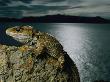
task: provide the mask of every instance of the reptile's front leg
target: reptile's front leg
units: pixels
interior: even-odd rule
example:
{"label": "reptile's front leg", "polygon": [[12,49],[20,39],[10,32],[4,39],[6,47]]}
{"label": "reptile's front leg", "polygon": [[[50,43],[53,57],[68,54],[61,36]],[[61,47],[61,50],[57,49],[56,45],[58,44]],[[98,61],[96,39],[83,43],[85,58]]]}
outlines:
{"label": "reptile's front leg", "polygon": [[58,63],[57,61],[58,64],[58,67],[63,68],[64,64],[65,61],[63,52],[57,50],[57,49],[53,49],[49,52],[51,52],[50,55],[54,57],[56,60],[57,58]]}
{"label": "reptile's front leg", "polygon": [[40,43],[37,43],[36,47],[34,48],[33,49],[36,56],[40,55],[40,53],[41,55],[44,50],[44,45]]}
{"label": "reptile's front leg", "polygon": [[63,55],[59,57],[58,60],[59,63],[61,68],[63,68],[64,64],[65,59],[64,61],[64,55]]}

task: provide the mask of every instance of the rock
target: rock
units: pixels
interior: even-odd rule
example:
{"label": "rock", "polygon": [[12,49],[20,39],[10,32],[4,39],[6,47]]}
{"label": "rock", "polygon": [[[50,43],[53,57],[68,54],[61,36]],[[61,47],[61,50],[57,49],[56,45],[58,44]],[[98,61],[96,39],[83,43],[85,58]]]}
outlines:
{"label": "rock", "polygon": [[0,45],[0,77],[2,81],[3,82],[80,82],[79,74],[76,66],[69,56],[65,53],[65,60],[64,67],[62,69],[60,68],[55,67],[57,66],[57,60],[52,57],[48,54],[46,53],[42,54],[37,57],[35,57],[35,56],[31,51],[27,51],[25,52],[21,51],[18,47],[12,46]]}
{"label": "rock", "polygon": [[66,53],[65,56],[65,61],[64,68],[60,69],[56,67],[57,65],[57,60],[50,56],[46,53],[43,54],[37,57],[33,57],[33,55],[35,56],[32,52],[28,51],[24,52],[17,48],[18,47],[12,46],[0,45],[0,60],[1,58],[0,63],[0,74],[3,81],[3,82],[7,81],[5,82],[79,82],[79,74],[77,69],[74,63]]}

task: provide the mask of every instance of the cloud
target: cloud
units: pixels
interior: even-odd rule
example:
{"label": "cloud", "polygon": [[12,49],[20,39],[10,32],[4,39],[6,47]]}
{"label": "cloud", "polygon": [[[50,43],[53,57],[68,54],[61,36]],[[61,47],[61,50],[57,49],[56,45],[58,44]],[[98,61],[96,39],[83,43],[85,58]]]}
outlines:
{"label": "cloud", "polygon": [[0,2],[0,6],[6,6],[7,4],[1,1]]}
{"label": "cloud", "polygon": [[7,4],[8,7],[12,7],[23,6],[30,6],[28,4],[21,1],[10,1],[12,2],[8,3]]}
{"label": "cloud", "polygon": [[110,0],[0,0],[0,14],[1,18],[3,16],[15,17],[30,16],[39,16],[46,15],[61,14],[74,15],[83,16],[81,15],[86,16],[101,16],[108,17],[106,16],[110,17]]}
{"label": "cloud", "polygon": [[29,10],[24,10],[23,12],[23,16],[39,16],[48,15],[57,14],[61,14],[61,12],[59,12],[68,8],[68,6],[50,6],[38,5],[34,5],[30,7],[29,6],[30,10],[28,9]]}
{"label": "cloud", "polygon": [[22,14],[24,17],[29,16],[43,16],[47,14],[48,15],[54,15],[60,13],[58,14],[62,14],[57,10],[52,11],[54,10],[49,10],[44,12],[40,11],[42,12],[34,11],[23,11],[23,14]]}
{"label": "cloud", "polygon": [[23,6],[11,7],[5,6],[7,7],[0,7],[0,10],[4,10],[4,12],[7,11],[5,12],[10,11],[17,11],[26,10],[30,10],[30,8],[28,7]]}
{"label": "cloud", "polygon": [[8,5],[6,6],[10,5],[8,6],[13,5],[11,6],[15,5],[13,6],[17,5],[15,6],[22,4],[27,4],[25,3],[29,4],[32,0],[0,0],[0,6],[4,6]]}
{"label": "cloud", "polygon": [[10,0],[0,0],[0,6],[7,6],[7,3],[10,3]]}
{"label": "cloud", "polygon": [[12,1],[10,0],[10,2],[6,4],[8,4],[8,6],[15,6],[13,7],[22,5],[23,6],[24,5],[25,6],[38,5],[43,5],[47,6],[45,5],[50,6],[50,5],[53,6],[62,6],[67,5],[67,0],[16,0]]}
{"label": "cloud", "polygon": [[42,0],[36,1],[38,0],[34,0],[29,4],[32,5],[39,5],[52,6],[66,6],[67,4],[67,0]]}
{"label": "cloud", "polygon": [[22,17],[22,11],[15,11],[11,10],[3,11],[5,10],[0,10],[0,16],[3,17],[14,17],[14,18],[18,17]]}
{"label": "cloud", "polygon": [[110,5],[92,5],[90,6],[79,6],[73,7],[69,9],[67,9],[63,11],[61,11],[65,14],[70,15],[83,16],[97,16],[108,17],[110,14],[110,10],[109,12],[110,8]]}

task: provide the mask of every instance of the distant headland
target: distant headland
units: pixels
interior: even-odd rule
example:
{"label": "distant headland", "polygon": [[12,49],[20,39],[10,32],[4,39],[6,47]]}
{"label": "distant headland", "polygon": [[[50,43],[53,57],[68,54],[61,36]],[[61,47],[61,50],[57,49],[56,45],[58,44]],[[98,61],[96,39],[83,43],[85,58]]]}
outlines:
{"label": "distant headland", "polygon": [[63,15],[57,14],[59,15],[50,15],[35,17],[28,17],[18,18],[14,18],[0,17],[0,22],[16,22],[31,23],[110,23],[110,20],[108,19],[103,18],[99,16],[93,17],[89,17],[79,16],[75,16]]}

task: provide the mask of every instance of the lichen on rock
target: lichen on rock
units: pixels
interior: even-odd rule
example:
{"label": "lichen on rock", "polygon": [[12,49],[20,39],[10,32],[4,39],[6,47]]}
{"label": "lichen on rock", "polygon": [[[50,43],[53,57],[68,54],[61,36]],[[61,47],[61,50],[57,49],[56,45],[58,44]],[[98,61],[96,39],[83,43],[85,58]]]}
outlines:
{"label": "lichen on rock", "polygon": [[[61,44],[55,39],[49,35],[43,35],[40,32],[40,37],[36,36],[38,37],[31,38],[28,43],[26,43],[23,45],[19,47],[14,46],[0,45],[0,78],[1,82],[80,82],[80,80],[78,70],[76,66],[69,56],[66,52],[62,50],[63,48]],[[43,51],[44,52],[39,54],[34,50],[36,50],[38,46],[37,47],[38,41],[37,43],[38,38],[43,37],[42,36],[44,37],[42,38],[46,38],[49,42],[48,46],[46,43],[46,47],[47,49]],[[31,26],[23,26],[22,30],[25,28],[25,33],[27,33],[26,31],[27,29],[29,32],[29,36],[30,35],[33,31],[30,31],[29,30],[32,30],[32,28],[27,28]],[[16,30],[14,30],[14,34],[16,31]],[[28,35],[25,34],[26,37],[28,36]],[[21,29],[16,29],[18,30],[17,31]],[[36,35],[35,33],[34,37]],[[51,40],[49,39],[50,37],[51,39]],[[20,31],[22,32],[24,31]],[[24,38],[23,36],[22,38]],[[22,41],[24,41],[23,39]],[[58,49],[59,51],[57,51]],[[60,55],[59,54],[60,51]],[[26,39],[27,41],[27,38]],[[51,42],[52,41],[54,42]],[[41,46],[42,48],[42,45]],[[52,50],[54,51],[51,51]],[[50,52],[52,53],[49,53]],[[62,62],[64,63],[61,63]]]}

